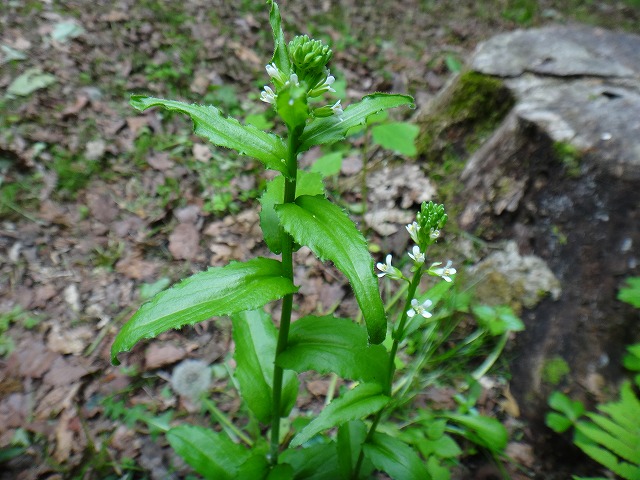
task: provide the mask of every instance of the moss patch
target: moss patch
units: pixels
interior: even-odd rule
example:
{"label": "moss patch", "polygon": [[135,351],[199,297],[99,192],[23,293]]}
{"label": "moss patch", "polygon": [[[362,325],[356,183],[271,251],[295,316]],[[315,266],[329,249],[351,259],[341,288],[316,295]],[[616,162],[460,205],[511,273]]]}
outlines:
{"label": "moss patch", "polygon": [[541,377],[543,381],[556,387],[563,379],[566,376],[570,373],[570,368],[567,362],[561,356],[555,356],[547,360],[546,360],[542,368]]}
{"label": "moss patch", "polygon": [[464,166],[468,157],[490,136],[513,106],[515,101],[500,79],[469,71],[460,75],[454,83],[439,95],[432,107],[419,121],[421,132],[416,143],[420,157],[425,159],[429,169],[430,178],[438,183],[439,201],[450,202],[459,192],[458,177]]}

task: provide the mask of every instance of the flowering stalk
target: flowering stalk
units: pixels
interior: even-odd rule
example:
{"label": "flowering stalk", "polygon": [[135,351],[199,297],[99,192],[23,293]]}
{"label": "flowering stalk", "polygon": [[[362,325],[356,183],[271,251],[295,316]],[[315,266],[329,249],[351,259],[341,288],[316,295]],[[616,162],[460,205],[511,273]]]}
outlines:
{"label": "flowering stalk", "polygon": [[[273,380],[273,407],[270,446],[270,461],[272,465],[276,465],[278,461],[282,394],[282,385],[284,372],[282,367],[275,365]],[[297,158],[298,140],[302,129],[289,129],[287,168],[289,175],[285,182],[284,195],[284,203],[291,203],[295,201],[297,169]],[[293,293],[283,296],[282,308],[276,353],[276,357],[286,349],[288,341],[293,301]],[[283,276],[288,277],[293,283],[293,238],[281,228]]]}

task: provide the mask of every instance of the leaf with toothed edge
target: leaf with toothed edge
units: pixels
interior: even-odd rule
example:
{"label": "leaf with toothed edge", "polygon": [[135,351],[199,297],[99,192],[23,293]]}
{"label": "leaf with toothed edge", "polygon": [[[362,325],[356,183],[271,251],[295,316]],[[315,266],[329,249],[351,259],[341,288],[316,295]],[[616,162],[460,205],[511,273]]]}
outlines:
{"label": "leaf with toothed edge", "polygon": [[205,138],[215,145],[232,149],[237,151],[242,155],[250,156],[259,160],[268,168],[287,174],[286,164],[287,148],[283,140],[276,135],[262,131],[252,125],[241,125],[236,119],[223,116],[216,107],[185,103],[140,95],[131,95],[130,104],[135,108],[142,111],[152,107],[159,106],[171,111],[176,111],[190,116],[194,124],[194,133]]}
{"label": "leaf with toothed edge", "polygon": [[380,111],[405,105],[414,108],[413,98],[407,95],[376,93],[364,97],[360,102],[349,105],[340,116],[333,116],[316,119],[305,127],[300,139],[299,153],[303,152],[316,145],[331,144],[344,139],[351,128],[364,123],[369,116]]}
{"label": "leaf with toothed edge", "polygon": [[236,262],[223,267],[212,268],[183,280],[173,287],[156,295],[152,300],[144,304],[122,328],[116,337],[111,349],[111,362],[118,365],[117,353],[129,351],[138,341],[147,338],[153,338],[166,331],[206,320],[214,316],[223,316],[260,307],[287,294],[297,291],[297,287],[287,278],[283,276],[282,263],[276,260],[259,257],[246,262]]}
{"label": "leaf with toothed edge", "polygon": [[380,294],[377,279],[374,273],[373,261],[367,247],[365,239],[345,212],[322,196],[312,196],[304,195],[297,198],[295,202],[275,206],[276,212],[284,229],[289,233],[298,244],[308,246],[320,260],[330,260],[349,280],[365,320],[370,342],[376,344],[380,343],[384,340],[387,330],[387,320]]}

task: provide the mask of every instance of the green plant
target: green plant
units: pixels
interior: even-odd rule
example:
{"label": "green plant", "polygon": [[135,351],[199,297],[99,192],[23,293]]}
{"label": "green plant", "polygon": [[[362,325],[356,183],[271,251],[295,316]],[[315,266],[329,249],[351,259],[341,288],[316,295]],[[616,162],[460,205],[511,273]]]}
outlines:
{"label": "green plant", "polygon": [[[574,427],[573,443],[590,457],[617,475],[627,480],[636,480],[640,478],[640,400],[630,381],[625,381],[621,387],[619,400],[597,405],[599,413],[587,412],[582,402],[572,400],[561,392],[554,392],[547,403],[556,411],[546,414],[546,424],[554,431],[562,433]],[[640,277],[627,278],[627,286],[620,290],[618,298],[640,309],[638,301],[640,297]],[[640,343],[627,347],[627,353],[623,358],[623,365],[628,369],[635,372],[640,372]],[[640,387],[640,375],[636,375],[634,380],[637,387]],[[601,480],[599,479],[581,479],[585,480]],[[579,476],[573,478],[579,480]]]}
{"label": "green plant", "polygon": [[12,352],[15,346],[12,338],[7,333],[12,324],[18,324],[27,329],[32,329],[36,327],[42,319],[30,313],[23,310],[21,306],[17,305],[11,310],[5,313],[0,313],[0,357],[6,356]]}
{"label": "green plant", "polygon": [[[142,339],[153,338],[167,330],[224,315],[231,315],[236,367],[233,375],[245,404],[258,423],[270,427],[267,438],[262,438],[258,429],[244,431],[230,423],[207,397],[210,371],[205,365],[188,364],[188,388],[174,380],[174,389],[204,404],[224,430],[220,432],[192,425],[164,426],[168,442],[198,473],[209,479],[245,478],[258,479],[363,479],[378,469],[397,479],[447,478],[446,462],[460,453],[450,434],[459,434],[497,455],[506,445],[506,429],[496,420],[480,416],[474,406],[480,392],[476,376],[470,376],[457,400],[457,411],[402,413],[401,407],[413,399],[423,369],[437,370],[469,350],[484,334],[505,336],[522,327],[504,311],[482,311],[490,328],[484,327],[451,350],[440,341],[454,330],[456,323],[431,311],[444,297],[457,272],[451,263],[427,263],[427,251],[438,239],[448,220],[443,205],[425,202],[407,230],[415,245],[409,253],[411,274],[407,276],[392,264],[392,255],[376,265],[379,277],[386,277],[404,284],[397,301],[405,300],[395,322],[388,322],[367,242],[346,213],[326,199],[321,174],[298,169],[298,156],[312,147],[336,143],[374,114],[390,108],[413,105],[410,96],[375,93],[344,109],[339,101],[322,105],[322,96],[333,91],[334,78],[326,67],[333,54],[329,46],[301,35],[286,44],[277,3],[271,1],[270,20],[275,42],[274,56],[266,69],[273,83],[262,90],[261,99],[272,106],[287,128],[284,138],[222,115],[217,108],[133,94],[131,104],[140,111],[157,106],[191,116],[196,134],[217,145],[257,159],[280,174],[268,182],[261,200],[261,226],[267,247],[281,260],[260,257],[201,272],[156,295],[133,315],[116,336],[111,351],[112,362]],[[304,244],[322,261],[331,261],[349,280],[361,312],[362,322],[326,315],[308,315],[292,323],[293,295],[299,288],[293,283],[294,251]],[[299,388],[297,373],[310,371],[338,376],[353,381],[316,416],[311,419],[300,417],[291,422],[291,436],[283,427],[282,418],[290,416]],[[404,349],[417,345],[416,335],[424,335],[430,348],[421,351],[417,362],[405,365]],[[262,308],[265,304],[282,298],[279,328]],[[430,298],[418,292],[423,276],[440,282],[429,291]],[[483,376],[497,357],[489,355],[475,373]],[[403,428],[394,425],[393,413],[407,415],[408,425]],[[132,419],[147,418],[136,412]],[[504,344],[498,341],[498,354]]]}

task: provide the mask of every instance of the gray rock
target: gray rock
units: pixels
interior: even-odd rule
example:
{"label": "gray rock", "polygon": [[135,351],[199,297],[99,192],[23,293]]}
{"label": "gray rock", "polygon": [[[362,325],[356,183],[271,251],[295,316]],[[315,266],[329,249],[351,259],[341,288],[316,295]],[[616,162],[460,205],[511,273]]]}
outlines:
{"label": "gray rock", "polygon": [[[487,240],[514,240],[522,256],[535,255],[543,260],[563,288],[556,300],[549,296],[536,305],[521,300],[526,330],[517,336],[512,367],[512,390],[526,418],[542,420],[549,392],[559,388],[567,389],[573,396],[587,401],[603,393],[589,390],[590,380],[595,374],[614,382],[621,374],[620,359],[625,346],[640,340],[639,312],[618,301],[615,295],[626,277],[640,275],[640,92],[640,36],[586,27],[552,27],[502,34],[479,46],[470,63],[472,70],[501,79],[516,102],[492,136],[471,155],[459,179],[465,185],[458,199],[462,212],[457,220],[461,227]],[[572,369],[561,385],[551,385],[544,375],[545,365],[560,356]]]}

